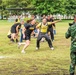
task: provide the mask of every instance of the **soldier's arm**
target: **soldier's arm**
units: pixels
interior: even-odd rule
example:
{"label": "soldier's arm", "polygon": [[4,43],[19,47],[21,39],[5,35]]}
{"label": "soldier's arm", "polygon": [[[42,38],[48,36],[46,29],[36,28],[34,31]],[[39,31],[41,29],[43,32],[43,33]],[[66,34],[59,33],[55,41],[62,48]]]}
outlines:
{"label": "soldier's arm", "polygon": [[48,25],[52,25],[61,21],[62,20],[58,20],[53,22],[48,22]]}
{"label": "soldier's arm", "polygon": [[40,23],[35,27],[38,28],[41,26],[41,23]]}
{"label": "soldier's arm", "polygon": [[16,34],[18,34],[19,30],[18,31],[19,26],[19,24],[16,28]]}
{"label": "soldier's arm", "polygon": [[71,35],[71,29],[70,26],[68,30],[65,34],[66,39],[68,39]]}

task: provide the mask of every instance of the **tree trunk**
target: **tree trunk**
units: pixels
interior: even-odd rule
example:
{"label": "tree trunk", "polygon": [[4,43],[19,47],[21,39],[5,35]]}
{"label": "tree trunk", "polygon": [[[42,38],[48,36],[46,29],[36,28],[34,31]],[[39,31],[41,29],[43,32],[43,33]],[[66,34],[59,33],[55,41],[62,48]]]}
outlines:
{"label": "tree trunk", "polygon": [[1,12],[1,20],[3,20],[3,9]]}

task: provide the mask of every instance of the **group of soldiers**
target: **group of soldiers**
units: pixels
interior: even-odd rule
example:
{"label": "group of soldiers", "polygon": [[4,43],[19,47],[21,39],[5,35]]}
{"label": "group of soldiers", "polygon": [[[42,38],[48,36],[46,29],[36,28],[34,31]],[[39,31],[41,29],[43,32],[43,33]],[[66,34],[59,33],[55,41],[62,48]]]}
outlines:
{"label": "group of soldiers", "polygon": [[[48,42],[48,46],[49,46],[51,50],[54,50],[54,48],[52,44],[52,41],[54,41],[54,38],[53,27],[55,27],[55,23],[60,22],[58,21],[62,21],[60,20],[54,21],[53,17],[51,18],[48,14],[47,19],[45,15],[43,15],[42,20],[41,22],[37,23],[36,22],[35,16],[31,16],[33,17],[25,22],[23,20],[22,22],[18,22],[18,19],[16,19],[15,24],[13,24],[10,30],[11,32],[11,34],[10,39],[13,43],[16,38],[16,43],[17,41],[18,43],[18,47],[21,47],[19,46],[24,45],[23,49],[22,49],[21,53],[25,53],[25,49],[30,45],[31,35],[32,33],[33,35],[34,30],[38,30],[37,29],[39,30],[36,43],[36,49],[37,51],[40,47],[40,42],[42,38],[46,38],[44,39]],[[65,37],[67,38],[71,37],[71,50],[70,55],[71,59],[70,70],[70,75],[74,75],[75,71],[76,59],[76,14],[74,17],[74,21],[72,26],[69,27],[67,33],[66,31]],[[18,39],[19,29],[21,31],[21,35],[22,39],[20,40],[23,40],[24,38],[25,42],[19,42],[18,41]],[[51,40],[48,33],[50,32]],[[21,30],[21,28],[23,24],[23,28]]]}
{"label": "group of soldiers", "polygon": [[[15,42],[15,38],[17,43],[18,41],[18,47],[20,47],[20,45],[24,44],[24,46],[21,52],[21,53],[25,53],[25,49],[29,46],[31,38],[31,35],[35,33],[39,33],[37,35],[36,47],[36,49],[37,51],[40,47],[40,43],[41,39],[45,38],[45,39],[48,43],[49,46],[51,50],[54,50],[54,48],[52,44],[52,43],[54,40],[54,36],[53,27],[55,27],[55,23],[60,21],[61,20],[56,21],[55,22],[53,17],[52,16],[51,18],[49,14],[47,17],[44,15],[43,14],[42,21],[41,22],[37,22],[36,19],[36,18],[33,14],[32,16],[29,20],[28,18],[26,22],[22,21],[20,23],[19,19],[16,19],[15,22],[12,26],[10,30],[11,34],[10,36],[10,40],[11,42]],[[18,36],[20,30],[21,35],[20,36],[20,43],[18,40]],[[25,44],[24,42],[23,44],[22,40],[26,40]],[[48,34],[49,33],[51,34]],[[9,38],[9,35],[8,36]]]}

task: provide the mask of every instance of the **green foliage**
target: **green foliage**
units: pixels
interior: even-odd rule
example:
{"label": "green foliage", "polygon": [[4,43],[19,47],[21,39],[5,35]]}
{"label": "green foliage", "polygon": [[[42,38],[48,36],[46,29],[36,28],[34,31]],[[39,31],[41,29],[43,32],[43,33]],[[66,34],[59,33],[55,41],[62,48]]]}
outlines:
{"label": "green foliage", "polygon": [[28,6],[29,3],[30,5],[30,0],[9,0],[5,1],[7,2],[7,8],[24,8]]}
{"label": "green foliage", "polygon": [[[31,8],[36,8],[36,10],[32,11],[32,13],[37,14],[57,14],[58,13],[63,14],[67,14],[67,15],[71,14],[75,14],[76,12],[75,10],[76,6],[76,0],[0,0],[0,10],[2,10],[1,13],[2,15],[3,13],[4,12],[6,8],[28,8],[26,7]],[[19,14],[22,12],[18,11],[12,11],[12,12],[17,13],[18,12]]]}
{"label": "green foliage", "polygon": [[39,13],[43,14],[44,13],[48,14],[52,13],[50,14],[57,13],[64,14],[65,13],[64,9],[65,11],[65,5],[64,7],[65,0],[64,1],[62,0],[34,0],[33,3],[36,8],[36,12]]}
{"label": "green foliage", "polygon": [[65,8],[67,12],[67,14],[76,14],[76,10],[75,12],[76,6],[76,0],[67,0],[66,4],[66,8]]}
{"label": "green foliage", "polygon": [[[30,5],[31,8],[31,3],[30,2],[31,0],[0,0],[0,10],[1,10],[1,15],[3,20],[3,15],[5,15],[8,16],[8,13],[7,13],[9,11],[5,10],[6,8],[25,8],[28,7]],[[18,11],[15,11],[13,10],[11,11],[13,14],[21,14],[23,12],[18,10]],[[6,12],[7,11],[7,12]]]}
{"label": "green foliage", "polygon": [[75,14],[76,12],[75,10],[76,6],[76,0],[33,0],[33,3],[36,8],[36,9],[35,13],[42,14],[44,13],[49,14],[56,14],[54,13],[58,14],[56,13],[65,14]]}

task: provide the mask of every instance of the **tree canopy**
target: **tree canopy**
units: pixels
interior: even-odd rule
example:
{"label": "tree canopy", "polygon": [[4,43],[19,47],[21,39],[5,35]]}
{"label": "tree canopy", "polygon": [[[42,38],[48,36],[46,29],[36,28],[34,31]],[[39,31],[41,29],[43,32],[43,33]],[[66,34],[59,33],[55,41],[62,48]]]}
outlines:
{"label": "tree canopy", "polygon": [[65,14],[75,14],[76,12],[75,10],[76,6],[76,0],[33,0],[32,4],[36,7],[36,9],[35,13],[39,13],[44,14],[42,13],[51,14],[49,13],[54,14],[58,14],[56,13]]}
{"label": "tree canopy", "polygon": [[35,8],[37,9],[32,12],[35,14],[58,14],[56,13],[63,14],[75,14],[76,12],[75,10],[76,6],[76,0],[0,0],[0,9],[3,15],[4,12],[6,12],[6,8]]}

